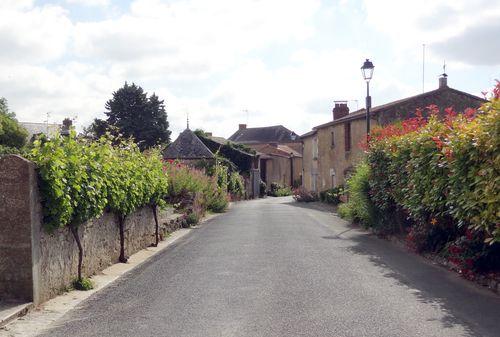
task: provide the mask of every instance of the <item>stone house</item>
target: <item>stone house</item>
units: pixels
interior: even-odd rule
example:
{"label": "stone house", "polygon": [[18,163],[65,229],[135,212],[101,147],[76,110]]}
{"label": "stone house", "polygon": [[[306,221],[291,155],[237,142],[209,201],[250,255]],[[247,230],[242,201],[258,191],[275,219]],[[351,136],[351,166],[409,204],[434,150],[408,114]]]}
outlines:
{"label": "stone house", "polygon": [[185,164],[194,166],[202,161],[210,162],[214,163],[216,159],[216,153],[232,162],[240,174],[244,178],[246,195],[247,198],[255,198],[259,196],[260,171],[258,166],[259,162],[259,158],[258,154],[248,153],[232,147],[227,141],[220,137],[212,137],[211,133],[204,137],[198,136],[187,127],[178,137],[175,141],[168,146],[163,152],[163,158],[166,160],[177,160]]}
{"label": "stone house", "polygon": [[[320,191],[343,184],[356,165],[365,154],[360,145],[366,140],[366,112],[363,108],[350,114],[346,101],[336,101],[333,110],[333,120],[329,122],[314,127],[312,131],[301,136],[303,147],[303,185],[307,190]],[[468,108],[475,108],[482,104],[485,100],[471,94],[454,89],[447,85],[447,77],[444,73],[439,80],[438,89],[371,108],[371,123],[372,127],[376,125],[386,125],[396,121],[413,117],[417,108],[422,109],[433,104],[439,107],[440,114],[444,114],[444,108],[453,107],[456,111],[461,112]]]}
{"label": "stone house", "polygon": [[302,144],[299,135],[292,131],[281,125],[262,127],[248,128],[246,124],[240,124],[238,130],[228,139],[233,142],[243,144],[257,151],[260,156],[260,169],[261,179],[268,185],[274,182],[289,186],[300,185],[302,180]]}

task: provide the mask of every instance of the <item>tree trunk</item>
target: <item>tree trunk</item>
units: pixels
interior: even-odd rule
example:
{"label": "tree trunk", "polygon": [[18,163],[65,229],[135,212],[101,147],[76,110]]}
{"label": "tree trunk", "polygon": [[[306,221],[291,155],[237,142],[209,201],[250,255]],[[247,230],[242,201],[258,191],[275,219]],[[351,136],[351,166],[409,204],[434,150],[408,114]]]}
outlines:
{"label": "tree trunk", "polygon": [[78,257],[78,281],[81,282],[82,280],[82,274],[83,254],[83,249],[78,233],[78,227],[73,225],[70,225],[70,230],[77,244],[79,252]]}
{"label": "tree trunk", "polygon": [[155,223],[155,243],[151,246],[157,247],[159,243],[160,240],[159,235],[159,226],[157,212],[157,205],[151,205]]}
{"label": "tree trunk", "polygon": [[119,262],[124,263],[128,261],[127,257],[125,255],[125,232],[124,234],[125,228],[125,220],[126,216],[124,216],[120,214],[121,215],[118,215],[119,224],[120,242],[120,253]]}

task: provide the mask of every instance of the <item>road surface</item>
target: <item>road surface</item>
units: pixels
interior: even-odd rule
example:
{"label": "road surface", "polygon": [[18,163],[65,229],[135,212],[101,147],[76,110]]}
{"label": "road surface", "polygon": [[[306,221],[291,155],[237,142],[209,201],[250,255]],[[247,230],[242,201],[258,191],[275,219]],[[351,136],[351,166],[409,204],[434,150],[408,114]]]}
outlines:
{"label": "road surface", "polygon": [[113,285],[96,294],[71,311],[41,336],[101,337],[112,336],[170,336],[174,337],[247,336],[350,336],[354,337],[369,336],[500,336],[500,297],[463,280],[457,275],[376,237],[348,226],[345,222],[318,206],[295,203],[291,198],[269,198],[262,200],[237,203],[226,213],[201,226]]}

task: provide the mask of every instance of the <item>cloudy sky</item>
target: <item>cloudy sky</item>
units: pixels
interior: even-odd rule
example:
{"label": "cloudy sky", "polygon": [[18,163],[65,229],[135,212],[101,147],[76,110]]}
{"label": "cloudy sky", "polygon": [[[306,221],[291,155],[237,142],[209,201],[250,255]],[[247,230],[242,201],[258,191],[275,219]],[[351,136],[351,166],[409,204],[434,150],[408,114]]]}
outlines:
{"label": "cloudy sky", "polygon": [[492,87],[495,79],[500,77],[500,0],[434,0],[430,1],[378,0],[209,0],[0,0],[0,95],[6,98],[21,121],[45,121],[50,111],[50,122],[59,122],[65,117],[75,118],[78,128],[88,125],[94,117],[103,117],[104,104],[125,81],[138,83],[149,93],[154,92],[165,100],[171,128],[175,135],[185,127],[186,114],[189,114],[192,128],[201,128],[226,137],[234,133],[238,123],[247,123],[251,126],[282,124],[299,133],[307,132],[311,127],[329,121],[334,100],[350,100],[351,111],[364,105],[364,85],[359,68],[366,57],[373,60],[375,71],[371,86],[374,105],[420,93],[422,89],[422,44],[426,44],[425,90],[435,89],[445,59],[450,86],[475,94]]}

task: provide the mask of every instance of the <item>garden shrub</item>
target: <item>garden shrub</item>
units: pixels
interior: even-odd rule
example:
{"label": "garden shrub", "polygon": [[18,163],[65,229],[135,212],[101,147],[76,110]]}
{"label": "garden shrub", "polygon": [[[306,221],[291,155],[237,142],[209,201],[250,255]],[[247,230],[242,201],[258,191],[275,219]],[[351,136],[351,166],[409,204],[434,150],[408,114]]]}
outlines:
{"label": "garden shrub", "polygon": [[498,97],[493,96],[490,102],[483,105],[478,112],[470,110],[459,116],[451,109],[446,110],[447,115],[443,121],[437,117],[436,107],[429,107],[431,117],[427,120],[420,118],[418,122],[406,121],[417,126],[413,128],[400,128],[396,133],[393,126],[375,132],[368,153],[368,159],[373,172],[371,181],[372,197],[377,206],[384,211],[398,207],[402,208],[414,222],[428,223],[433,219],[439,223],[454,223],[459,226],[470,226],[475,230],[484,231],[486,242],[500,241],[500,229],[497,225],[500,221],[500,185],[498,181],[500,161],[500,105]]}
{"label": "garden shrub", "polygon": [[91,279],[84,277],[81,279],[76,278],[78,279],[73,280],[72,284],[73,288],[77,290],[86,291],[94,289],[94,284]]}
{"label": "garden shrub", "polygon": [[245,189],[243,177],[237,172],[232,172],[229,176],[228,187],[227,185],[228,191],[231,195],[232,199],[237,200],[238,200],[242,199],[245,195]]}
{"label": "garden shrub", "polygon": [[341,202],[341,198],[344,194],[344,187],[345,186],[341,185],[330,189],[322,191],[319,193],[319,197],[321,201],[327,203],[335,205],[337,205]]}
{"label": "garden shrub", "polygon": [[259,184],[259,197],[263,198],[264,197],[267,195],[267,184],[263,181],[261,180]]}
{"label": "garden shrub", "polygon": [[376,215],[376,211],[370,197],[370,188],[369,184],[370,168],[368,164],[363,162],[356,166],[355,170],[351,177],[347,180],[347,190],[349,197],[348,202],[342,205],[339,210],[339,214],[343,217],[367,227],[376,227],[377,222]]}
{"label": "garden shrub", "polygon": [[284,186],[276,182],[272,182],[270,186],[270,188],[268,192],[268,195],[275,197],[279,197],[288,196],[292,195],[292,191],[289,186]]}
{"label": "garden shrub", "polygon": [[293,197],[296,201],[301,202],[313,202],[318,200],[318,196],[316,192],[312,191],[309,191],[303,187],[298,187],[300,188],[296,188],[293,192]]}
{"label": "garden shrub", "polygon": [[219,187],[219,180],[216,176],[212,177],[208,176],[201,170],[175,162],[167,162],[165,166],[169,179],[167,200],[181,210],[189,210],[192,206],[196,196],[201,199],[200,204],[204,210],[209,210],[215,212],[222,212],[227,208],[228,202],[227,187]]}
{"label": "garden shrub", "polygon": [[428,118],[423,118],[421,111],[417,111],[415,117],[402,122],[373,130],[367,151],[367,159],[371,172],[369,182],[370,197],[377,209],[387,217],[396,215],[400,218],[406,218],[407,240],[410,247],[417,251],[442,251],[464,271],[485,270],[485,265],[499,269],[498,263],[490,263],[495,259],[500,260],[500,179],[500,82],[498,82],[489,101],[476,110],[468,109],[459,115],[451,108],[445,109],[445,118],[439,118],[437,106],[427,106]]}

